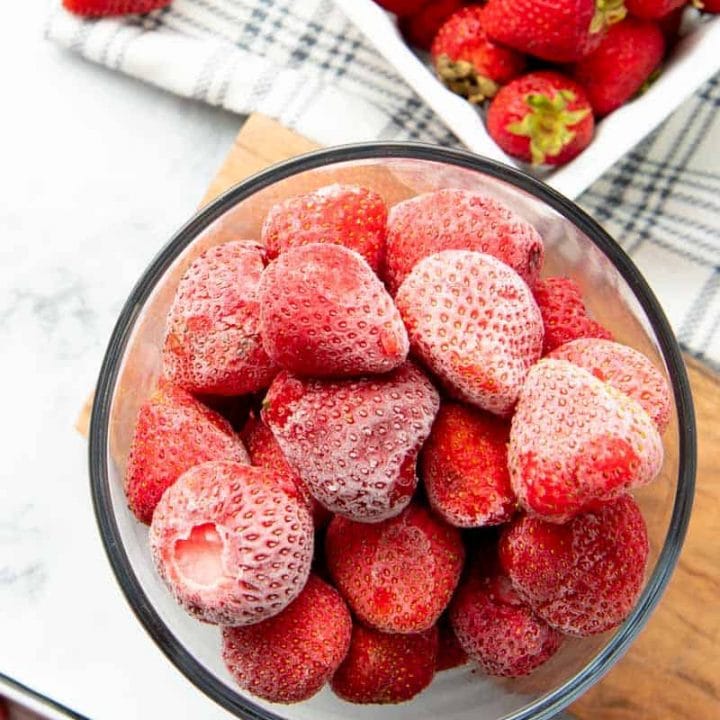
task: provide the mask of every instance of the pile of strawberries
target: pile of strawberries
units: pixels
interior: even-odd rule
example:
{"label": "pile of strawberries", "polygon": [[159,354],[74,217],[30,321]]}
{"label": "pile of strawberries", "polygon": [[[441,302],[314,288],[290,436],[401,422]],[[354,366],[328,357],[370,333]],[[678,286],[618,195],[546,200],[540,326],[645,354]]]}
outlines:
{"label": "pile of strawberries", "polygon": [[643,517],[629,492],[655,479],[663,463],[662,437],[672,406],[666,379],[642,353],[613,341],[610,332],[588,315],[578,285],[566,276],[540,279],[545,249],[538,230],[501,203],[476,191],[448,189],[417,196],[388,208],[379,194],[359,186],[333,185],[278,203],[267,215],[259,241],[239,239],[212,247],[195,259],[181,279],[167,319],[162,376],[153,395],[140,408],[124,484],[130,509],[150,527],[149,542],[157,571],[181,606],[198,620],[222,626],[223,660],[241,688],[272,702],[306,701],[328,682],[337,696],[354,703],[397,703],[414,697],[442,670],[473,661],[489,676],[517,676],[529,673],[556,653],[566,635],[584,637],[613,629],[627,617],[642,588],[649,544]]}
{"label": "pile of strawberries", "polygon": [[[535,165],[561,165],[575,158],[593,139],[595,120],[602,118],[643,92],[659,73],[663,60],[675,43],[688,0],[496,0],[471,5],[462,0],[377,0],[378,4],[398,15],[400,30],[410,44],[430,52],[434,69],[448,88],[479,105],[489,100],[485,117],[488,133],[506,154]],[[705,0],[693,4],[709,13],[720,13],[720,0]]]}

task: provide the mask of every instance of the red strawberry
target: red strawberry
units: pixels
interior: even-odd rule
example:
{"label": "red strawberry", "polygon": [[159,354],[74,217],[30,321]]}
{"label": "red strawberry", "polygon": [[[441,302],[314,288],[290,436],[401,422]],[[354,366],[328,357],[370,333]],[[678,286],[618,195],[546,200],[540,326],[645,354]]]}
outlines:
{"label": "red strawberry", "polygon": [[[657,22],[663,34],[665,40],[666,54],[672,49],[680,38],[680,32],[685,11],[687,5],[684,4],[657,20]],[[715,0],[717,3],[718,11],[720,11],[720,0]]]}
{"label": "red strawberry", "polygon": [[540,3],[535,0],[489,0],[485,7],[484,22],[487,33],[494,40],[517,50],[549,61],[562,63],[575,61],[592,51],[599,43],[608,26],[623,19],[626,11],[622,0],[556,0]]}
{"label": "red strawberry", "polygon": [[434,38],[440,28],[447,19],[464,4],[464,0],[425,0],[420,8],[410,14],[399,17],[399,28],[407,43],[422,50],[429,51]]}
{"label": "red strawberry", "polygon": [[658,19],[667,15],[675,9],[688,4],[688,0],[625,0],[625,4],[628,12],[638,18],[653,20]]}
{"label": "red strawberry", "polygon": [[169,5],[172,0],[63,0],[63,4],[66,9],[78,15],[91,17],[132,14],[143,14]]}
{"label": "red strawberry", "polygon": [[251,414],[242,431],[241,436],[247,448],[252,465],[265,468],[273,472],[277,476],[294,483],[297,487],[300,494],[310,507],[316,529],[324,527],[330,519],[330,514],[318,501],[313,498],[306,485],[288,463],[271,431],[261,418]]}
{"label": "red strawberry", "polygon": [[437,375],[453,396],[494,413],[504,415],[511,412],[530,366],[539,359],[542,347],[543,330],[540,313],[527,285],[511,268],[490,255],[471,251],[446,250],[426,258],[417,264],[398,290],[396,302],[408,330],[412,351]]}
{"label": "red strawberry", "polygon": [[428,2],[428,0],[375,0],[376,3],[388,11],[400,16],[409,15],[413,14],[422,8],[422,6]]}
{"label": "red strawberry", "polygon": [[384,276],[391,293],[395,294],[402,282],[420,260],[443,250],[473,250],[490,254],[510,266],[532,287],[542,267],[544,252],[542,239],[534,227],[501,203],[481,193],[458,189],[448,189],[420,195],[391,207],[388,225],[387,251]]}
{"label": "red strawberry", "polygon": [[671,398],[669,385],[664,376],[645,355],[627,346],[606,340],[594,339],[580,339],[561,346],[551,353],[549,357],[566,360],[587,370],[600,380],[614,387],[640,404],[652,418],[661,433],[666,429],[671,414]]}
{"label": "red strawberry", "polygon": [[330,243],[344,246],[361,254],[377,273],[384,255],[387,215],[387,208],[382,198],[372,190],[353,185],[334,184],[307,194],[291,197],[275,205],[270,210],[262,227],[262,242],[266,245],[269,259],[273,259],[290,248],[313,243]]}
{"label": "red strawberry", "polygon": [[570,341],[586,337],[612,340],[612,334],[600,324],[588,317],[580,289],[573,279],[565,277],[549,277],[536,283],[533,292],[542,316],[545,331],[543,349],[543,355]]}
{"label": "red strawberry", "polygon": [[434,675],[438,643],[438,632],[436,626],[420,634],[386,634],[354,624],[350,648],[345,659],[331,681],[331,687],[338,696],[349,702],[365,704],[394,704],[410,700],[429,685]]}
{"label": "red strawberry", "polygon": [[408,354],[408,337],[397,309],[381,282],[358,253],[337,245],[315,243],[289,249],[268,266],[263,275],[259,288],[260,318],[264,349],[272,360],[292,372],[304,375],[331,377],[351,376],[390,371],[403,363]]}
{"label": "red strawberry", "polygon": [[720,0],[698,0],[697,7],[703,12],[711,13],[713,14],[720,13]]}
{"label": "red strawberry", "polygon": [[534,518],[524,517],[507,526],[501,539],[500,554],[502,564],[518,593],[529,602],[536,613],[561,632],[577,636],[587,636],[604,632],[617,626],[627,617],[636,601],[642,586],[649,548],[646,527],[640,510],[630,496],[624,496],[596,511],[579,515],[566,525],[553,525]]}
{"label": "red strawberry", "polygon": [[464,559],[464,547],[458,530],[447,525],[420,506],[411,505],[398,516],[380,523],[358,523],[336,516],[328,526],[325,545],[326,563],[335,584],[357,617],[367,625],[384,632],[403,633],[421,632],[433,626],[449,602],[460,576]]}
{"label": "red strawberry", "polygon": [[509,424],[496,417],[456,403],[443,403],[421,454],[421,474],[429,501],[433,508],[446,522],[459,527],[475,527],[500,524],[508,521],[514,513],[516,502],[510,482],[507,461],[507,444],[509,437]]}
{"label": "red strawberry", "polygon": [[487,128],[490,135],[507,154],[533,164],[563,165],[574,158],[591,142],[594,130],[594,122],[589,101],[582,87],[573,80],[554,71],[541,71],[528,74],[514,80],[500,90],[491,103],[487,115]]}
{"label": "red strawberry", "polygon": [[266,397],[263,418],[271,429],[289,463],[305,482],[312,493],[327,509],[355,520],[366,522],[377,522],[397,515],[408,505],[417,483],[415,468],[417,453],[428,435],[439,406],[439,395],[425,375],[413,364],[408,363],[392,373],[382,376],[340,381],[305,380],[283,373],[277,377]]}
{"label": "red strawberry", "polygon": [[294,485],[267,470],[225,461],[215,461],[196,466],[184,474],[163,495],[155,511],[150,529],[150,546],[157,571],[177,600],[188,613],[205,622],[227,625],[249,625],[276,615],[298,596],[308,578],[313,551],[313,528],[309,511]]}
{"label": "red strawberry", "polygon": [[474,571],[461,585],[451,605],[450,614],[452,625],[461,647],[488,675],[495,676],[515,677],[527,675],[549,659],[561,646],[562,636],[533,612],[514,590],[508,578],[500,574],[483,577]]}
{"label": "red strawberry", "polygon": [[264,263],[262,246],[250,241],[235,241],[209,248],[193,262],[181,279],[172,305],[168,314],[167,331],[163,352],[164,372],[169,379],[194,393],[225,395],[239,395],[267,388],[277,370],[264,351],[260,335],[260,309],[258,303],[258,287]]}
{"label": "red strawberry", "polygon": [[651,481],[659,473],[663,457],[662,441],[652,420],[637,402],[594,376],[586,370],[564,360],[545,359],[534,366],[529,372],[513,417],[508,455],[512,485],[522,506],[530,513],[554,522],[563,522],[576,514]]}
{"label": "red strawberry", "polygon": [[604,116],[621,106],[638,93],[661,62],[665,51],[665,42],[662,31],[656,23],[643,21],[630,17],[612,26],[598,48],[575,65],[572,76],[583,86],[596,116]]}
{"label": "red strawberry", "polygon": [[500,86],[505,84],[521,73],[525,67],[525,57],[511,49],[498,45],[488,38],[482,23],[482,7],[478,6],[464,7],[455,13],[445,22],[436,35],[431,48],[432,59],[439,77],[451,90],[467,98],[475,104],[495,95]]}
{"label": "red strawberry", "polygon": [[195,465],[212,460],[232,460],[242,463],[250,462],[245,449],[227,421],[217,413],[204,406],[184,390],[163,381],[149,399],[140,407],[126,470],[125,489],[129,507],[139,520],[149,524],[156,506],[164,491],[174,483],[178,477]]}
{"label": "red strawberry", "polygon": [[349,648],[352,628],[351,615],[337,591],[316,576],[311,574],[303,590],[295,600],[278,614],[257,624],[241,627],[225,627],[222,634],[224,662],[240,687],[263,699],[277,703],[291,703],[304,701],[315,695],[330,678],[343,660]]}
{"label": "red strawberry", "polygon": [[438,651],[435,671],[439,672],[451,669],[465,665],[468,661],[467,654],[460,645],[447,615],[443,615],[438,622]]}

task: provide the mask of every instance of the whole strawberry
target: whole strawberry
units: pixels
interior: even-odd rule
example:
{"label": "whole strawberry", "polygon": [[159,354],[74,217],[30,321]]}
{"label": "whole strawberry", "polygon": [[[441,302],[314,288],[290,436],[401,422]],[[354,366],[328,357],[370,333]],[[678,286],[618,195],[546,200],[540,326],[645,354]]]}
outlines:
{"label": "whole strawberry", "polygon": [[525,68],[524,56],[513,50],[499,45],[488,38],[482,23],[483,9],[479,6],[464,7],[454,14],[445,22],[436,35],[431,48],[432,59],[438,76],[452,91],[467,98],[473,103],[479,103],[495,95],[500,87],[519,75]]}
{"label": "whole strawberry", "polygon": [[447,19],[464,4],[464,0],[424,0],[420,7],[413,12],[399,18],[399,28],[404,38],[408,44],[422,50],[429,51],[434,38],[440,28]]}
{"label": "whole strawberry", "polygon": [[629,13],[637,18],[653,20],[659,19],[667,15],[675,9],[687,4],[688,0],[625,0],[625,5]]}
{"label": "whole strawberry", "polygon": [[428,0],[375,0],[376,3],[388,11],[400,16],[411,15],[418,11],[426,4]]}
{"label": "whole strawberry", "polygon": [[621,106],[638,93],[661,63],[665,50],[665,41],[660,27],[655,23],[630,17],[612,26],[597,49],[577,63],[572,71],[573,77],[583,86],[596,116],[604,116]]}
{"label": "whole strawberry", "polygon": [[507,154],[535,165],[561,165],[568,162],[584,150],[592,140],[594,129],[594,122],[590,103],[582,87],[572,79],[553,71],[540,71],[527,74],[514,80],[500,90],[491,102],[487,115],[487,130],[491,137]]}
{"label": "whole strawberry", "polygon": [[68,10],[79,15],[93,17],[132,14],[143,14],[169,5],[172,0],[63,0],[63,6]]}
{"label": "whole strawberry", "polygon": [[701,0],[696,6],[703,12],[714,14],[720,13],[720,0]]}
{"label": "whole strawberry", "polygon": [[623,19],[626,12],[622,0],[550,0],[542,3],[535,0],[488,0],[483,17],[487,33],[496,42],[548,61],[560,63],[573,62],[583,57],[596,48],[608,26]]}

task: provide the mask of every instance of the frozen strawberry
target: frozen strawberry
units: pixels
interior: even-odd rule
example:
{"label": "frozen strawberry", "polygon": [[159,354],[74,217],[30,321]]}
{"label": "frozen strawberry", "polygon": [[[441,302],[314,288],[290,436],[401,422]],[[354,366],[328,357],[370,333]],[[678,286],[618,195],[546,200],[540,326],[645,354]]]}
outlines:
{"label": "frozen strawberry", "polygon": [[443,615],[438,622],[438,652],[436,662],[436,672],[447,670],[462,666],[468,662],[468,658],[467,654],[460,645],[447,615]]}
{"label": "frozen strawberry", "polygon": [[262,240],[267,249],[269,259],[273,259],[290,248],[313,243],[330,243],[344,246],[361,254],[374,271],[378,272],[384,254],[387,218],[388,211],[383,199],[376,193],[368,189],[353,185],[334,184],[304,195],[295,196],[276,204],[270,209],[262,229]]}
{"label": "frozen strawberry", "polygon": [[461,648],[490,676],[516,677],[527,675],[549,659],[561,646],[562,636],[534,613],[527,603],[523,601],[513,588],[509,579],[501,574],[484,577],[476,573],[471,573],[458,590],[450,608],[451,622]]}
{"label": "frozen strawberry", "polygon": [[343,660],[349,648],[352,628],[351,616],[344,602],[336,590],[311,573],[303,590],[296,599],[277,615],[250,626],[224,628],[222,633],[224,662],[240,687],[261,698],[276,703],[292,703],[304,701],[316,694],[330,678]]}
{"label": "frozen strawberry", "polygon": [[522,72],[525,67],[525,57],[518,52],[499,45],[488,38],[483,26],[482,17],[483,10],[481,6],[469,6],[461,9],[455,13],[445,22],[436,35],[431,48],[432,60],[438,75],[448,88],[475,103],[480,103],[496,94],[497,90]]}
{"label": "frozen strawberry", "polygon": [[543,264],[544,251],[542,239],[535,228],[498,201],[480,193],[457,189],[449,189],[424,194],[397,204],[390,210],[384,277],[392,294],[396,293],[401,283],[420,260],[443,250],[473,250],[490,254],[510,266],[532,287]]}
{"label": "frozen strawberry", "polygon": [[446,250],[421,260],[404,281],[396,296],[396,303],[408,330],[412,352],[434,372],[453,396],[496,414],[505,415],[511,412],[529,369],[540,357],[543,339],[543,326],[539,310],[527,285],[510,267],[490,255],[471,251]]}
{"label": "frozen strawberry", "polygon": [[507,460],[507,444],[509,437],[509,422],[461,404],[447,402],[442,404],[421,455],[421,474],[429,501],[436,513],[449,523],[459,527],[477,527],[500,524],[508,521],[515,511],[516,501],[510,482]]}
{"label": "frozen strawberry", "polygon": [[345,659],[331,680],[332,690],[341,698],[352,703],[369,704],[394,704],[410,700],[429,685],[434,675],[438,643],[438,632],[436,626],[422,633],[401,635],[383,633],[354,624],[350,648]]}
{"label": "frozen strawberry", "polygon": [[337,245],[315,243],[287,250],[268,266],[262,278],[259,291],[261,328],[265,351],[274,362],[296,374],[325,377],[339,377],[388,372],[405,362],[408,351],[407,333],[392,299],[381,282],[358,253]]}
{"label": "frozen strawberry", "polygon": [[366,624],[383,632],[404,633],[421,632],[433,626],[449,602],[460,576],[464,559],[464,547],[458,530],[442,522],[421,506],[411,505],[398,516],[380,523],[356,523],[341,517],[335,517],[328,526],[325,545],[326,563],[335,584],[357,617]]}
{"label": "frozen strawberry", "polygon": [[612,26],[598,48],[575,65],[572,73],[575,80],[583,86],[596,117],[607,115],[635,96],[645,85],[662,60],[665,50],[665,40],[659,24],[630,17]]}
{"label": "frozen strawberry", "polygon": [[309,510],[293,483],[285,481],[268,470],[226,461],[215,461],[196,466],[184,474],[165,492],[156,508],[150,529],[150,546],[157,571],[180,605],[193,616],[206,622],[231,626],[253,624],[276,615],[299,595],[308,578],[313,551],[313,528]]}
{"label": "frozen strawberry", "polygon": [[330,520],[330,513],[312,496],[304,482],[289,465],[271,431],[263,421],[253,413],[248,419],[242,431],[241,436],[247,448],[252,465],[265,468],[273,472],[277,476],[294,483],[297,487],[300,494],[307,503],[311,511],[315,528],[322,528]]}
{"label": "frozen strawberry", "polygon": [[530,370],[512,420],[508,457],[512,485],[522,507],[532,514],[554,522],[563,522],[577,514],[653,480],[661,468],[663,457],[663,446],[656,427],[647,412],[634,400],[580,367],[564,360],[544,359]]}
{"label": "frozen strawberry", "polygon": [[162,495],[185,471],[198,464],[212,460],[231,460],[241,463],[249,462],[247,452],[227,421],[195,399],[190,394],[166,381],[162,381],[154,393],[140,408],[132,442],[125,476],[125,491],[130,509],[140,521],[149,524],[156,506]]}
{"label": "frozen strawberry", "polygon": [[635,17],[644,19],[655,20],[667,15],[675,9],[688,4],[687,0],[625,0],[625,5],[629,13]]}
{"label": "frozen strawberry", "polygon": [[68,10],[78,15],[92,17],[133,14],[143,14],[169,5],[172,0],[63,0],[63,6]]}
{"label": "frozen strawberry", "polygon": [[563,165],[581,153],[591,142],[594,132],[594,123],[591,106],[583,88],[572,79],[554,71],[536,71],[517,78],[502,88],[493,99],[487,113],[487,130],[495,142],[509,155],[534,165]]}
{"label": "frozen strawberry", "polygon": [[260,335],[260,309],[258,303],[258,287],[264,264],[262,247],[250,241],[235,241],[209,248],[192,263],[180,281],[175,298],[169,312],[163,354],[164,373],[172,381],[194,393],[217,395],[240,395],[266,388],[278,370],[264,352]]}
{"label": "frozen strawberry", "polygon": [[669,385],[665,377],[646,356],[634,349],[619,343],[598,339],[579,339],[561,346],[552,352],[549,357],[568,361],[587,370],[600,380],[610,385],[639,403],[651,417],[661,433],[665,430],[669,421],[671,409],[671,398]]}
{"label": "frozen strawberry", "polygon": [[521,517],[505,528],[500,547],[500,555],[503,566],[518,593],[552,626],[565,634],[583,636],[598,634],[616,627],[627,617],[634,605],[642,587],[649,549],[646,527],[641,513],[634,500],[626,495],[594,511],[579,515],[565,525],[550,524],[536,518]]}
{"label": "frozen strawberry", "polygon": [[608,330],[588,316],[579,286],[569,277],[549,277],[536,283],[533,292],[542,316],[544,328],[543,354],[547,354],[564,343],[580,338],[599,338],[611,340],[612,336]]}
{"label": "frozen strawberry", "polygon": [[464,4],[463,0],[424,0],[421,7],[412,13],[399,17],[399,28],[404,38],[408,44],[425,51],[430,51],[431,45],[436,34],[445,21]]}
{"label": "frozen strawberry", "polygon": [[315,498],[331,511],[357,521],[376,522],[398,515],[409,503],[417,483],[415,464],[418,452],[428,435],[439,406],[438,393],[423,373],[413,364],[407,363],[397,370],[383,376],[337,381],[302,379],[283,373],[276,378],[266,398],[262,417],[272,431],[290,465],[304,481]]}

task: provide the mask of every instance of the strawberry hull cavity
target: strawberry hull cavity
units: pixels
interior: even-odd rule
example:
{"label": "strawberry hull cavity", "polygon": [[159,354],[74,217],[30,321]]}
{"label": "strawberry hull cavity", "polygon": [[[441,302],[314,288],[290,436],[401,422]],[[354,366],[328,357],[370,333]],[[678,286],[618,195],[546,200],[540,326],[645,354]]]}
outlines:
{"label": "strawberry hull cavity", "polygon": [[177,600],[191,615],[206,622],[231,626],[253,624],[278,614],[301,592],[309,574],[313,551],[313,533],[310,513],[294,484],[280,479],[267,470],[225,461],[217,461],[196,466],[183,475],[163,496],[155,511],[150,530],[150,546],[157,571]]}

